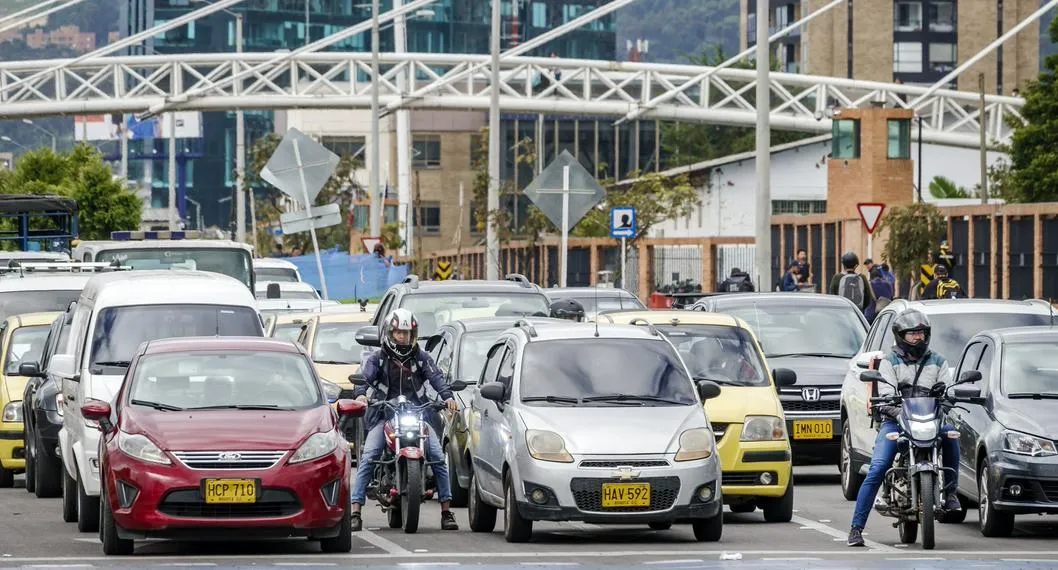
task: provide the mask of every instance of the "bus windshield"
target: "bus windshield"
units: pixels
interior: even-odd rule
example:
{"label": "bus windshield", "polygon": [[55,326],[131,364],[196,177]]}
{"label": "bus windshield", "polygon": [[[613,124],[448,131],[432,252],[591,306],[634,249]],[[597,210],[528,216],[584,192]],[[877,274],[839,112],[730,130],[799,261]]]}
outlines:
{"label": "bus windshield", "polygon": [[209,247],[197,248],[146,248],[112,249],[99,252],[95,261],[100,262],[111,262],[116,260],[136,270],[150,270],[167,269],[208,271],[223,274],[237,279],[252,290],[253,286],[252,258],[250,252],[242,249]]}

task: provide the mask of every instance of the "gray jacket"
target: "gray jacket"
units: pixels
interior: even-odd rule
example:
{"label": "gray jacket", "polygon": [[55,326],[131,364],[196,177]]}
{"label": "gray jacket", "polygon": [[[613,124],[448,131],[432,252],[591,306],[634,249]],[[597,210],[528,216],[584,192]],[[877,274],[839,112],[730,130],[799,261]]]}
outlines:
{"label": "gray jacket", "polygon": [[[947,362],[940,354],[930,351],[920,360],[912,360],[895,347],[894,349],[881,360],[878,371],[885,380],[900,388],[900,395],[905,397],[928,396],[932,387],[938,382],[942,382],[949,386],[953,384],[954,380]],[[883,416],[894,418],[899,414],[900,408],[896,406],[880,406],[879,410]],[[878,383],[878,397],[894,395],[894,390],[889,384]],[[919,374],[920,365],[922,369]]]}

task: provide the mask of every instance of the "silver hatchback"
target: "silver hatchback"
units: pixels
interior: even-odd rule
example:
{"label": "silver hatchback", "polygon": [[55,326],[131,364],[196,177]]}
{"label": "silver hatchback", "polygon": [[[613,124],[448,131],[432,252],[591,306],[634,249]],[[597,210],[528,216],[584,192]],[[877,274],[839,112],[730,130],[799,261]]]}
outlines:
{"label": "silver hatchback", "polygon": [[581,521],[605,524],[645,524],[656,530],[668,529],[675,522],[690,522],[698,541],[718,541],[722,534],[721,468],[713,434],[701,400],[718,396],[721,388],[713,382],[694,383],[681,358],[671,344],[651,326],[567,323],[535,326],[524,322],[504,332],[490,348],[470,411],[470,449],[472,460],[469,507],[470,526],[476,533],[493,531],[498,510],[504,510],[505,536],[510,543],[530,540],[534,521]]}

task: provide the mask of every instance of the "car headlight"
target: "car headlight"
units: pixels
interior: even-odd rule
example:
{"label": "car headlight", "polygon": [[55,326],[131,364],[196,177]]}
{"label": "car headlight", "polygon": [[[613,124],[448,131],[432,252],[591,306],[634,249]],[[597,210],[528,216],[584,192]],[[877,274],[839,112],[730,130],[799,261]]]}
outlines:
{"label": "car headlight", "polygon": [[55,406],[57,414],[62,417],[64,413],[63,407],[64,399],[63,395],[61,392],[55,395]]}
{"label": "car headlight", "polygon": [[342,389],[336,384],[326,380],[322,380],[323,391],[329,403],[335,401],[340,397]]}
{"label": "car headlight", "polygon": [[1053,456],[1058,454],[1054,442],[1050,440],[1006,429],[1003,433],[1004,450],[1016,454],[1037,457]]}
{"label": "car headlight", "polygon": [[139,434],[130,434],[119,430],[117,441],[119,449],[128,456],[147,462],[166,465],[172,464],[170,460],[166,454],[146,436]]}
{"label": "car headlight", "polygon": [[563,438],[555,432],[543,430],[533,430],[531,429],[526,431],[526,443],[531,456],[537,460],[553,462],[572,463],[573,458],[570,453],[566,450]]}
{"label": "car headlight", "polygon": [[23,421],[23,416],[21,404],[21,401],[11,401],[3,408],[2,421],[5,422],[17,423]]}
{"label": "car headlight", "polygon": [[309,461],[320,458],[333,452],[338,446],[340,438],[337,431],[331,430],[332,431],[316,433],[311,436],[298,448],[290,459],[288,463],[297,463]]}
{"label": "car headlight", "polygon": [[407,414],[401,416],[399,420],[399,425],[403,428],[414,428],[419,426],[419,418],[413,415]]}
{"label": "car headlight", "polygon": [[684,431],[679,438],[679,450],[675,457],[675,461],[687,461],[707,459],[713,454],[714,437],[710,430],[705,428],[697,428]]}
{"label": "car headlight", "polygon": [[745,442],[752,441],[775,441],[787,439],[787,435],[785,422],[782,418],[774,416],[746,416],[740,440]]}
{"label": "car headlight", "polygon": [[938,427],[936,422],[919,422],[914,421],[909,422],[909,426],[912,438],[916,440],[929,440],[937,438],[938,432]]}

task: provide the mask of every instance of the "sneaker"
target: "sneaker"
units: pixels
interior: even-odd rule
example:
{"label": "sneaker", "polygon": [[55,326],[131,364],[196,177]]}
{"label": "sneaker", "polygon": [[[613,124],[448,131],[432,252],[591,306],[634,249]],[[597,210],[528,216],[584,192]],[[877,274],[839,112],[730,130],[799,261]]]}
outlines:
{"label": "sneaker", "polygon": [[847,541],[847,545],[851,547],[860,547],[865,546],[865,542],[862,534],[862,530],[857,528],[852,528],[849,533]]}
{"label": "sneaker", "polygon": [[952,493],[952,494],[947,495],[942,506],[942,509],[948,511],[959,511],[963,508],[960,501],[956,494]]}
{"label": "sneaker", "polygon": [[360,512],[355,512],[351,514],[351,528],[352,532],[358,532],[362,530],[362,520]]}
{"label": "sneaker", "polygon": [[450,511],[443,511],[441,515],[441,526],[442,530],[459,530],[459,527],[456,521],[454,514]]}

